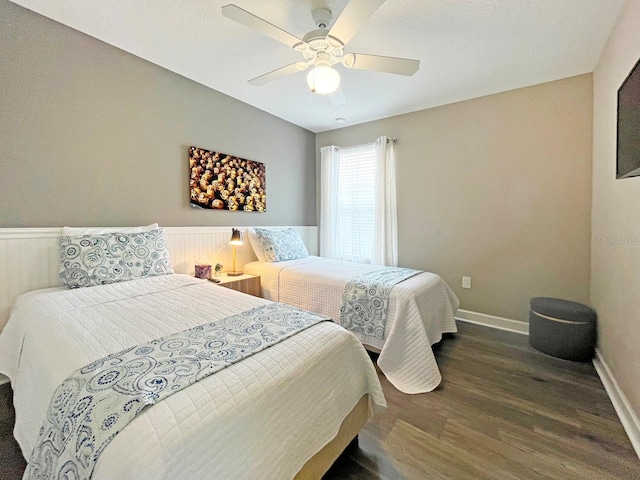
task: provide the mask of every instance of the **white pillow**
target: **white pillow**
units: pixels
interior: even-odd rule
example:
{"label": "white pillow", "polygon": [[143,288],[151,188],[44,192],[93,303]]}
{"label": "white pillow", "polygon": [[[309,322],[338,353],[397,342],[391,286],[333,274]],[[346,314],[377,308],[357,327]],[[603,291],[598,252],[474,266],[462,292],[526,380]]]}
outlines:
{"label": "white pillow", "polygon": [[92,235],[96,235],[110,233],[141,233],[158,229],[158,224],[154,223],[146,226],[128,227],[66,227],[68,226],[63,227],[62,236]]}
{"label": "white pillow", "polygon": [[256,256],[260,262],[266,262],[268,261],[263,247],[262,242],[256,233],[254,228],[250,228],[246,230],[246,231],[252,248]]}

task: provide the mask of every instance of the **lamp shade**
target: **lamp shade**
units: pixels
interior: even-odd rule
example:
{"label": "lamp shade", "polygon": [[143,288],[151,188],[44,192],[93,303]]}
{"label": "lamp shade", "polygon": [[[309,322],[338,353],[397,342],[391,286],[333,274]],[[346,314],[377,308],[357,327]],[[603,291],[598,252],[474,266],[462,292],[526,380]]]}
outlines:
{"label": "lamp shade", "polygon": [[243,240],[241,231],[235,228],[232,229],[232,234],[231,239],[229,243],[232,245],[243,245]]}
{"label": "lamp shade", "polygon": [[324,94],[329,94],[337,90],[340,84],[340,76],[338,72],[329,66],[323,65],[319,65],[312,69],[307,76],[307,82],[309,87],[313,93]]}

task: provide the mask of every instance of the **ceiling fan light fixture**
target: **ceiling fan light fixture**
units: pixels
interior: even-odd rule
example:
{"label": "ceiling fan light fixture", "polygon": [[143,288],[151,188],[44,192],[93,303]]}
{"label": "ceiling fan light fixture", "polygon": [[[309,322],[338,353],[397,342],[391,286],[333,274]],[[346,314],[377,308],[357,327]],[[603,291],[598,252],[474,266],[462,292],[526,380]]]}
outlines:
{"label": "ceiling fan light fixture", "polygon": [[337,90],[340,84],[340,76],[338,72],[329,66],[323,65],[319,65],[312,69],[307,76],[307,82],[311,92],[321,94],[330,94]]}

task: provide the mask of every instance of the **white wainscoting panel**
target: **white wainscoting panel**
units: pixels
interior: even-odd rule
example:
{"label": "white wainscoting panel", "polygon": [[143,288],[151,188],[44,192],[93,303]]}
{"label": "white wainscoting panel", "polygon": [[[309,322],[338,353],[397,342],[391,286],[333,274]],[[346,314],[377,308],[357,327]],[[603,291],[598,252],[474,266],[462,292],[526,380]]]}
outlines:
{"label": "white wainscoting panel", "polygon": [[61,232],[60,228],[35,229],[26,228],[22,229],[0,229],[0,329],[3,328],[16,297],[20,294],[30,290],[59,285],[58,273],[59,269],[58,240]]}
{"label": "white wainscoting panel", "polygon": [[[62,228],[0,228],[0,332],[6,323],[12,306],[17,296],[31,290],[62,285],[58,277],[60,264],[58,248]],[[232,269],[232,248],[228,243],[231,236],[231,227],[164,227],[172,263],[176,273],[194,274],[194,264],[203,261],[211,264],[222,263],[225,271]],[[311,255],[317,255],[317,226],[296,226],[295,228],[300,234]],[[243,246],[237,246],[237,269],[241,270],[245,263],[256,260],[246,235]],[[268,227],[272,228],[289,228],[287,227]],[[243,231],[247,228],[239,228]]]}

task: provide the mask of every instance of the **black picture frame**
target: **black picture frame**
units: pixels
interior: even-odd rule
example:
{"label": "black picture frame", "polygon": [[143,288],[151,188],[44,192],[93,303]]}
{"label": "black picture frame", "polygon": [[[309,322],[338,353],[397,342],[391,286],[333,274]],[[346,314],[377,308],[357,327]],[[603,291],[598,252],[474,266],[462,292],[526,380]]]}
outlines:
{"label": "black picture frame", "polygon": [[640,176],[640,58],[618,90],[617,97],[618,102],[617,109],[617,139],[616,162],[616,179],[628,178]]}

